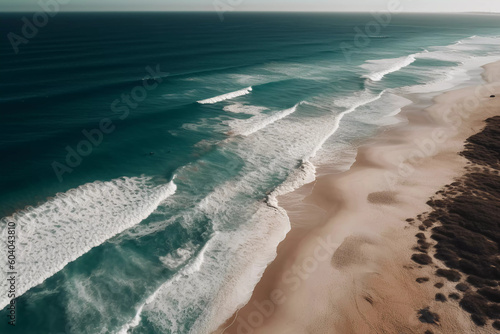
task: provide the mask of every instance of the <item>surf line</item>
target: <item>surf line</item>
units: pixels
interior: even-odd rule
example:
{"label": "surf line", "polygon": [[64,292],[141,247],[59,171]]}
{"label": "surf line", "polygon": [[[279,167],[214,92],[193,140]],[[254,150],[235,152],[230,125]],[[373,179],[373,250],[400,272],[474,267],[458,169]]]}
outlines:
{"label": "surf line", "polygon": [[236,91],[225,94],[211,98],[203,100],[198,101],[199,104],[212,104],[237,97],[249,94],[253,90],[252,86]]}

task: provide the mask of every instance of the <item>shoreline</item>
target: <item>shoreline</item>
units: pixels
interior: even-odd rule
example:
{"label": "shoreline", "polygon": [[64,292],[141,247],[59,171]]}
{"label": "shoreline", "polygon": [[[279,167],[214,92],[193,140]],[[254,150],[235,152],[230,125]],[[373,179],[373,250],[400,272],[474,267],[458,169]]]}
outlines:
{"label": "shoreline", "polygon": [[[421,232],[413,221],[423,218],[430,208],[426,203],[442,187],[463,175],[467,160],[458,154],[463,151],[466,140],[484,127],[484,120],[500,112],[492,109],[499,106],[499,99],[490,99],[489,94],[500,93],[500,62],[485,65],[483,76],[486,84],[449,91],[434,98],[434,104],[423,111],[414,105],[407,106],[398,116],[406,118],[409,122],[388,128],[358,148],[356,161],[347,172],[321,175],[315,181],[279,198],[280,205],[288,212],[292,229],[278,247],[276,259],[267,267],[249,302],[214,333],[323,333],[398,332],[423,333],[434,325],[420,320],[433,313],[425,309],[433,298],[435,291],[415,281],[422,276],[433,276],[433,266],[424,267],[411,260],[416,233]],[[477,332],[478,328],[461,308],[443,302],[439,326],[446,332]]]}

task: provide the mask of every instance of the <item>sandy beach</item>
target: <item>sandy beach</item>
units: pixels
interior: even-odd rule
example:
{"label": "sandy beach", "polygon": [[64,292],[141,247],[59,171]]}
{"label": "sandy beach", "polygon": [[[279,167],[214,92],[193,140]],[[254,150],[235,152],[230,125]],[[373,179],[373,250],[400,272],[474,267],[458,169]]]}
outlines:
{"label": "sandy beach", "polygon": [[[386,129],[359,148],[356,161],[348,171],[334,175],[323,174],[320,165],[317,180],[278,200],[289,213],[292,229],[278,248],[278,255],[265,272],[250,301],[220,328],[217,333],[233,334],[252,333],[428,333],[494,333],[499,323],[494,323],[499,305],[497,286],[499,281],[498,244],[498,218],[493,211],[493,224],[485,235],[481,226],[468,229],[461,241],[457,230],[467,230],[466,224],[453,225],[460,213],[442,208],[466,207],[468,198],[478,199],[480,207],[488,199],[499,200],[489,193],[496,187],[487,184],[494,181],[490,176],[498,176],[498,162],[496,144],[487,142],[498,125],[497,119],[490,119],[488,129],[484,120],[500,114],[500,62],[484,66],[484,85],[464,88],[444,93],[434,99],[435,104],[424,110],[414,103],[402,111],[400,124]],[[472,238],[486,243],[482,265],[491,267],[489,278],[472,275],[464,261],[478,263],[464,253],[461,244]],[[467,139],[484,130],[491,134],[476,137],[466,143]],[[473,189],[480,184],[483,188],[483,196]],[[466,197],[462,204],[457,205],[457,196]],[[464,217],[475,212],[465,210]],[[483,273],[483,267],[473,269]]]}

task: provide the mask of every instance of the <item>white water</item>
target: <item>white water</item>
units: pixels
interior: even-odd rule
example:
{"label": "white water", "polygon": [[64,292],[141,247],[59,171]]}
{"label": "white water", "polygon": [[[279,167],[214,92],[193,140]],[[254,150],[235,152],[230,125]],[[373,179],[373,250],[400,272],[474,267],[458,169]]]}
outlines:
{"label": "white water", "polygon": [[[217,233],[206,247],[200,269],[176,279],[165,283],[152,302],[141,309],[144,316],[157,327],[157,331],[179,332],[184,320],[190,316],[186,309],[193,308],[198,309],[202,314],[190,329],[190,333],[203,333],[213,331],[239,308],[247,303],[255,287],[267,266],[276,256],[276,247],[290,229],[289,221],[285,211],[279,207],[277,198],[315,180],[315,166],[306,159],[314,156],[321,146],[337,129],[342,116],[379,99],[385,92],[375,95],[364,92],[352,100],[348,108],[340,115],[331,114],[319,119],[313,117],[298,123],[299,118],[282,118],[270,124],[238,144],[234,141],[232,145],[238,146],[238,154],[251,166],[249,171],[236,181],[230,181],[215,190],[199,203],[198,209],[212,220]],[[256,211],[248,224],[239,224],[237,229],[232,228],[239,211],[243,212],[248,203],[233,201],[241,194],[254,192],[254,183],[276,168],[283,168],[281,161],[289,160],[301,153],[305,158],[300,167],[288,175],[287,179],[268,196],[267,203],[257,203]],[[270,156],[274,157],[274,162],[266,164]],[[311,140],[304,141],[305,136],[309,136]],[[347,105],[347,100],[339,103]]]}
{"label": "white water", "polygon": [[[270,261],[274,259],[277,244],[283,239],[289,228],[288,218],[285,211],[279,208],[277,197],[292,191],[305,184],[315,180],[315,166],[310,162],[339,129],[340,123],[345,116],[359,109],[370,111],[367,107],[388,95],[386,90],[376,95],[367,90],[336,101],[333,105],[345,109],[338,114],[333,113],[319,117],[296,115],[288,109],[285,115],[274,120],[249,106],[245,111],[256,116],[244,121],[240,120],[229,123],[245,137],[240,140],[248,144],[245,151],[241,146],[238,154],[247,164],[264,175],[287,157],[299,156],[304,157],[301,166],[289,175],[287,179],[268,196],[267,205],[261,202],[248,227],[241,226],[234,230],[228,230],[225,221],[233,217],[226,209],[234,204],[229,200],[242,192],[252,191],[252,180],[259,180],[261,174],[257,172],[243,176],[241,182],[229,182],[215,191],[200,203],[200,209],[213,219],[218,232],[207,245],[196,271],[192,270],[190,275],[184,275],[164,284],[160,290],[148,299],[148,303],[140,307],[136,316],[130,322],[137,325],[141,313],[161,331],[175,332],[189,330],[180,327],[189,315],[188,308],[199,309],[201,313],[194,325],[189,328],[190,333],[202,333],[214,330],[249,300],[253,289]],[[408,101],[391,97],[386,105],[380,107],[386,110],[372,117],[395,116]],[[404,57],[397,65],[382,67],[373,72],[373,79],[382,78],[387,74],[397,71],[412,63],[415,57]],[[263,166],[262,151],[276,159],[267,166]],[[241,112],[243,105],[235,104],[229,112]],[[240,209],[232,206],[231,210],[236,211]],[[308,104],[315,107],[316,102]],[[282,111],[274,115],[282,115]],[[365,116],[370,119],[370,113]]]}
{"label": "white water", "polygon": [[383,79],[385,75],[398,71],[403,68],[408,66],[414,62],[419,54],[413,54],[408,56],[394,59],[369,60],[364,64],[361,67],[371,72],[371,73],[362,76],[369,79],[373,81],[379,81]]}
{"label": "white water", "polygon": [[260,114],[247,120],[234,120],[228,121],[225,123],[231,127],[230,134],[235,135],[248,136],[281,119],[282,119],[295,112],[300,103],[299,103],[291,108],[283,110],[279,112],[269,115]]}
{"label": "white water", "polygon": [[[279,242],[281,234],[286,232],[287,218],[278,206],[277,196],[292,191],[301,185],[314,180],[315,168],[307,159],[314,157],[324,145],[326,141],[336,133],[344,116],[364,106],[382,98],[385,91],[376,96],[365,93],[337,102],[337,106],[346,107],[345,111],[338,115],[330,115],[314,126],[300,123],[292,116],[288,118],[282,117],[261,127],[251,134],[269,133],[281,131],[288,134],[298,131],[300,139],[317,144],[310,153],[305,153],[303,163],[300,168],[292,173],[287,180],[270,194],[268,202],[272,207],[261,203],[252,221],[252,229],[243,229],[239,231],[217,232],[192,263],[176,277],[163,285],[138,308],[135,317],[121,330],[124,332],[140,323],[142,311],[162,328],[175,332],[179,330],[185,310],[192,306],[193,301],[203,300],[206,304],[201,303],[195,305],[203,310],[203,315],[191,329],[192,333],[207,332],[234,312],[236,308],[246,303],[267,264],[274,259],[274,244]],[[219,218],[226,218],[224,211],[231,203],[229,199],[238,193],[235,189],[241,190],[238,186],[250,189],[252,184],[230,183],[207,198],[200,207],[212,217]],[[280,154],[287,154],[291,150],[290,155],[299,151],[300,141],[289,140],[281,136],[279,141],[268,143],[270,151],[276,153],[277,158],[281,158]],[[189,256],[181,251],[163,256],[165,266],[175,268],[184,264]],[[232,251],[239,257],[227,267],[221,270],[221,263],[229,258],[221,254]],[[258,251],[262,251],[261,257],[254,258]],[[276,224],[271,227],[266,226],[271,221]],[[229,291],[237,285],[238,291]],[[398,111],[390,111],[389,116],[394,114]],[[230,280],[221,284],[229,276]],[[317,133],[308,132],[317,129]],[[255,167],[260,166],[252,161]],[[280,127],[275,126],[280,122]]]}
{"label": "white water", "polygon": [[[33,287],[39,284],[59,271],[66,265],[112,237],[137,224],[148,217],[157,207],[164,200],[175,193],[176,187],[173,181],[168,184],[160,186],[153,186],[150,179],[145,177],[121,178],[106,182],[96,181],[59,194],[37,207],[30,207],[9,217],[2,218],[2,222],[12,221],[16,223],[18,258],[17,271],[18,271],[17,296],[21,295]],[[0,297],[0,308],[6,306],[8,302],[6,293]],[[0,277],[2,290],[6,287],[5,271],[1,271]],[[3,230],[6,224],[2,224]]]}
{"label": "white water", "polygon": [[233,99],[233,98],[249,94],[252,90],[252,86],[244,89],[225,94],[211,98],[203,100],[198,101],[198,103],[203,104],[212,104],[220,102],[226,100]]}
{"label": "white water", "polygon": [[177,249],[177,250],[162,257],[160,257],[160,261],[170,270],[174,270],[182,265],[194,254],[195,250],[194,245],[190,242],[182,248]]}
{"label": "white water", "polygon": [[311,162],[306,160],[302,162],[298,169],[294,170],[290,175],[285,182],[278,186],[268,197],[268,203],[274,207],[279,208],[278,197],[292,192],[307,184],[315,181],[316,172],[316,168]]}
{"label": "white water", "polygon": [[341,121],[344,116],[351,113],[361,107],[376,101],[380,99],[387,90],[382,91],[382,92],[375,96],[372,95],[366,91],[362,92],[358,95],[341,100],[336,102],[337,106],[347,107],[347,109],[341,113],[336,117],[332,127],[330,131],[326,133],[326,134],[310,154],[305,157],[305,160],[308,160],[316,156],[317,152],[322,148],[327,140],[332,136],[333,136],[338,129]]}
{"label": "white water", "polygon": [[245,105],[241,103],[234,103],[234,104],[226,106],[223,109],[224,111],[234,113],[241,113],[253,115],[257,115],[264,111],[268,109],[267,107],[249,105]]}
{"label": "white water", "polygon": [[180,280],[187,275],[192,274],[197,271],[199,271],[203,262],[205,254],[213,239],[210,239],[207,243],[201,250],[194,260],[191,261],[191,263],[179,272],[170,280],[163,284],[138,307],[135,315],[133,319],[129,322],[122,326],[122,328],[115,334],[127,334],[129,330],[139,325],[141,320],[141,315],[144,309],[144,307],[154,302],[158,295],[167,289],[175,282]]}
{"label": "white water", "polygon": [[[482,57],[469,57],[460,62],[460,64],[454,67],[441,70],[434,70],[431,75],[434,79],[425,84],[406,87],[403,87],[403,92],[410,93],[419,93],[421,94],[426,93],[439,92],[456,87],[460,83],[465,82],[471,79],[471,77],[468,73],[470,70],[477,69],[484,65],[497,61],[498,61],[498,56],[486,56]],[[436,55],[441,59],[446,60],[446,58],[443,59],[441,52]]]}

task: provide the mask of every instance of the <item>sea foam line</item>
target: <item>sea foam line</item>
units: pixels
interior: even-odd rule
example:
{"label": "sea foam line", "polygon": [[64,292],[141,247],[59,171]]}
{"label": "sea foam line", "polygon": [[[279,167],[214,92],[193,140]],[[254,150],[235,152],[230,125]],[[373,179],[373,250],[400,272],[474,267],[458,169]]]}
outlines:
{"label": "sea foam line", "polygon": [[[328,138],[332,136],[336,131],[343,116],[354,111],[362,106],[373,102],[381,98],[385,92],[385,90],[376,96],[358,102],[336,117],[334,128],[323,139],[320,143],[302,162],[299,167],[290,174],[284,182],[273,190],[267,197],[267,208],[263,208],[256,214],[261,217],[255,220],[259,223],[270,221],[280,221],[279,226],[283,229],[281,235],[276,237],[276,241],[273,245],[277,247],[291,229],[291,225],[286,210],[279,206],[278,197],[292,192],[307,184],[315,181],[316,177],[316,167],[308,160],[316,155],[317,151],[321,148]],[[255,281],[247,282],[248,286],[254,288],[261,278],[263,273],[268,266],[276,258],[276,248],[263,258],[260,271],[252,273],[254,274],[247,277],[254,277]],[[229,310],[224,318],[219,315],[222,321],[227,319],[236,311],[248,303],[253,293],[253,288],[244,293],[240,293],[237,299],[239,302],[235,309]],[[212,332],[223,322],[219,321],[214,323],[211,327],[202,326],[198,325],[196,329],[201,328],[207,332]],[[274,219],[269,219],[269,214],[273,214],[277,217]],[[195,330],[190,332],[193,333],[199,332]],[[215,319],[214,315],[211,319]]]}
{"label": "sea foam line", "polygon": [[200,270],[203,263],[205,254],[210,245],[213,241],[216,236],[217,236],[218,232],[215,232],[211,239],[206,243],[194,260],[189,264],[185,267],[172,278],[160,285],[158,289],[152,294],[138,307],[135,315],[133,319],[127,323],[123,325],[121,329],[115,333],[118,334],[127,334],[129,330],[139,325],[142,318],[141,315],[143,311],[145,306],[152,303],[161,291],[165,290],[175,282],[179,280],[186,275],[188,275]]}
{"label": "sea foam line", "polygon": [[[371,97],[356,103],[336,117],[334,127],[322,140],[309,155],[304,158],[299,167],[291,173],[283,183],[275,188],[267,197],[267,207],[262,207],[256,215],[259,218],[255,219],[257,224],[272,221],[281,222],[277,225],[282,229],[281,235],[276,235],[274,245],[273,251],[268,250],[267,256],[263,257],[260,269],[247,276],[255,280],[246,282],[247,287],[253,287],[245,292],[240,292],[236,299],[239,303],[233,303],[235,308],[226,311],[226,315],[216,314],[220,321],[216,321],[209,325],[198,322],[195,327],[190,333],[207,332],[213,332],[221,323],[248,303],[252,295],[253,290],[259,281],[268,265],[275,259],[277,245],[284,239],[291,228],[290,221],[286,210],[279,206],[278,197],[292,192],[307,184],[315,181],[316,177],[316,168],[310,160],[330,137],[336,132],[343,117],[362,106],[373,102],[381,98],[386,91],[386,89],[376,96]],[[208,312],[212,321],[217,317]],[[271,214],[275,215],[275,219],[268,219]],[[230,303],[225,303],[226,307]],[[242,290],[241,286],[237,286]]]}
{"label": "sea foam line", "polygon": [[369,104],[378,100],[384,95],[387,90],[384,90],[377,95],[377,96],[360,101],[349,107],[349,108],[338,115],[335,120],[332,129],[324,137],[310,154],[303,158],[305,162],[315,157],[317,153],[331,136],[333,136],[338,129],[341,121],[344,116],[354,111],[360,107]]}
{"label": "sea foam line", "polygon": [[[190,334],[205,333],[212,333],[225,321],[231,317],[236,311],[248,303],[256,286],[270,263],[276,258],[278,245],[283,240],[290,229],[290,222],[285,210],[281,208],[277,208],[265,203],[260,203],[260,207],[251,220],[252,228],[221,234],[218,247],[212,249],[212,256],[224,250],[228,243],[235,243],[235,240],[241,240],[232,246],[231,252],[234,257],[228,264],[228,270],[233,275],[224,279],[225,283],[218,285],[215,291],[209,298],[210,302],[204,307],[202,315],[198,318],[189,332]],[[212,258],[206,268],[215,268],[215,263]],[[205,281],[208,277],[197,278]]]}
{"label": "sea foam line", "polygon": [[389,62],[391,65],[387,68],[375,71],[372,73],[361,76],[375,82],[383,79],[385,75],[395,72],[403,68],[408,66],[413,63],[416,59],[417,54],[413,54],[408,56],[394,59],[374,60],[370,61],[366,64],[362,65],[362,67],[369,70],[381,63],[385,65]]}
{"label": "sea foam line", "polygon": [[212,104],[220,102],[226,100],[233,99],[233,98],[249,94],[253,89],[251,88],[253,87],[247,87],[247,88],[232,92],[218,96],[211,98],[203,100],[198,101],[199,104]]}
{"label": "sea foam line", "polygon": [[[17,287],[17,296],[22,295],[31,288],[40,284],[45,280],[64,268],[68,264],[114,236],[139,223],[148,217],[158,206],[164,200],[175,193],[176,186],[173,180],[168,184],[157,186],[152,185],[151,179],[147,177],[139,177],[129,178],[125,177],[106,182],[96,181],[59,194],[37,207],[30,207],[15,214],[11,217],[2,218],[2,222],[12,221],[16,223],[18,251],[18,263],[16,268],[20,277]],[[0,308],[5,307],[9,302],[3,294],[0,298]],[[3,270],[0,275],[2,289],[6,287]],[[1,232],[5,234],[5,223]]]}
{"label": "sea foam line", "polygon": [[[315,167],[308,160],[304,160],[299,170],[289,177],[285,183],[275,189],[268,200],[268,204],[273,207],[278,205],[276,197],[285,193],[292,191],[305,182],[307,184],[309,180],[313,180]],[[305,158],[314,157],[316,153],[323,145],[338,129],[341,121],[344,116],[367,104],[374,102],[382,97],[386,90],[377,95],[363,100],[359,102],[346,106],[347,109],[342,113],[336,116],[331,132],[328,133],[312,153]],[[163,297],[158,296],[158,299],[165,300]],[[237,239],[234,238],[230,240]],[[155,299],[154,297],[150,299]],[[142,307],[140,309],[142,312]]]}
{"label": "sea foam line", "polygon": [[311,162],[307,160],[303,160],[301,164],[298,169],[294,170],[283,183],[274,189],[268,196],[267,203],[273,207],[283,210],[279,205],[278,201],[278,197],[292,192],[296,190],[305,185],[315,181],[316,175],[316,168]]}
{"label": "sea foam line", "polygon": [[[228,243],[235,254],[243,254],[255,252],[256,246],[262,253],[255,264],[256,258],[250,254],[243,256],[236,263],[230,264],[228,270],[237,274],[231,278],[232,285],[239,289],[224,289],[215,285],[218,292],[217,297],[203,307],[204,312],[198,319],[191,329],[189,333],[211,332],[250,300],[253,290],[267,267],[276,257],[276,248],[290,229],[290,224],[286,211],[278,205],[278,196],[294,191],[302,186],[315,180],[315,167],[310,161],[304,160],[298,169],[292,172],[284,183],[279,186],[269,195],[265,204],[263,202],[253,219],[252,229],[248,230],[243,229],[229,233],[225,232],[216,233],[205,246],[195,260],[173,278],[163,284],[141,305],[137,309],[137,314],[117,333],[125,334],[132,328],[139,325],[143,313],[147,312],[149,320],[156,323],[162,319],[167,322],[158,325],[169,329],[175,333],[179,325],[176,319],[164,320],[169,316],[173,316],[174,310],[168,301],[173,296],[183,291],[184,287],[180,287],[181,281],[188,286],[191,293],[198,291],[200,282],[209,284],[214,278],[217,259],[215,254],[219,254],[227,247]],[[232,183],[215,191],[199,204],[200,209],[205,212],[217,212],[225,203],[222,198],[228,199],[234,197],[238,187]],[[383,92],[376,96],[371,96],[353,104],[343,112],[342,116],[378,99],[382,96]],[[334,128],[309,157],[313,157],[320,146],[335,132],[341,119],[341,115],[337,115]],[[201,288],[204,292],[199,295],[201,299],[207,292],[208,287]],[[190,304],[183,301],[183,307]],[[248,263],[241,263],[245,258]],[[247,241],[240,244],[242,239]],[[220,227],[214,226],[216,230]]]}
{"label": "sea foam line", "polygon": [[[139,324],[144,316],[157,327],[158,331],[175,333],[180,332],[184,318],[189,315],[188,308],[197,309],[202,313],[191,328],[188,333],[200,333],[211,332],[249,300],[255,287],[268,265],[276,256],[276,248],[289,230],[290,225],[285,211],[281,208],[277,209],[261,201],[251,219],[253,223],[235,230],[229,230],[224,226],[213,224],[216,231],[194,260],[171,279],[162,284],[142,305],[138,306],[136,315],[116,333],[123,334]],[[221,207],[226,207],[230,200],[242,190],[240,182],[229,181],[216,189],[198,204],[198,209],[206,213],[215,220],[220,216]],[[221,261],[225,261],[238,254],[238,259],[228,261],[223,271],[235,273],[228,282],[224,276],[221,277]],[[253,191],[249,187],[242,191]],[[231,289],[235,285],[239,289]]]}
{"label": "sea foam line", "polygon": [[283,110],[274,114],[269,116],[261,114],[253,117],[247,120],[233,120],[228,122],[228,124],[232,129],[229,133],[235,135],[248,136],[260,130],[273,123],[290,115],[295,112],[298,106],[304,102],[300,102],[291,108]]}

